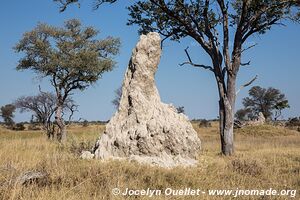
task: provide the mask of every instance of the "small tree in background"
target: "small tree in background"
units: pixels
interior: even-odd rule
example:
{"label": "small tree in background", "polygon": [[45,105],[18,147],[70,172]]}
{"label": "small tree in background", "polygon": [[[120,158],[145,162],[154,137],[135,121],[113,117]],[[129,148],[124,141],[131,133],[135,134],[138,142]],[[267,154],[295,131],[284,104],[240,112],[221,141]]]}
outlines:
{"label": "small tree in background", "polygon": [[185,114],[185,111],[184,106],[180,106],[176,108],[178,114],[182,113]]}
{"label": "small tree in background", "polygon": [[9,104],[2,106],[0,110],[1,110],[0,115],[3,119],[4,120],[4,124],[9,128],[13,128],[14,124],[15,124],[13,119],[14,117],[14,113],[16,109],[16,107],[12,104]]}
{"label": "small tree in background", "polygon": [[266,89],[259,86],[253,86],[249,91],[249,97],[244,98],[243,100],[243,104],[245,108],[244,110],[249,114],[253,116],[257,116],[259,112],[262,112],[266,119],[271,119],[274,113],[274,119],[277,120],[280,115],[282,110],[289,107],[288,101],[285,96],[280,90],[270,87]]}
{"label": "small tree in background", "polygon": [[25,33],[15,48],[16,51],[25,53],[24,57],[20,59],[17,70],[29,69],[43,77],[48,77],[55,90],[56,102],[55,118],[59,129],[58,135],[58,141],[66,142],[66,132],[65,123],[63,119],[63,106],[68,98],[74,90],[83,90],[98,80],[104,73],[112,70],[115,64],[111,56],[117,54],[119,49],[120,43],[119,39],[109,37],[103,40],[96,39],[98,31],[91,27],[83,28],[79,20],[74,19],[65,22],[64,28],[55,27],[45,24],[40,24],[30,32]]}
{"label": "small tree in background", "polygon": [[[19,108],[21,113],[26,112],[32,112],[33,114],[31,121],[35,123],[41,124],[43,128],[46,132],[48,139],[52,139],[54,138],[55,130],[55,123],[53,123],[52,119],[55,112],[57,108],[56,103],[56,97],[53,93],[45,92],[40,92],[38,95],[34,96],[24,96],[17,99],[14,103],[14,104],[18,110]],[[69,121],[77,107],[72,99],[69,97],[65,102],[63,106],[63,113],[70,112]]]}
{"label": "small tree in background", "polygon": [[203,128],[207,128],[212,127],[211,122],[205,119],[201,119],[198,125],[198,127]]}
{"label": "small tree in background", "polygon": [[20,131],[22,131],[26,129],[26,126],[25,128],[24,123],[16,123],[13,128],[13,130]]}
{"label": "small tree in background", "polygon": [[288,100],[284,100],[282,101],[277,103],[274,107],[275,111],[274,120],[277,121],[277,120],[282,114],[282,110],[287,109],[285,108],[290,108],[289,103],[288,105]]}
{"label": "small tree in background", "polygon": [[253,117],[251,110],[248,108],[244,108],[237,110],[235,114],[235,118],[240,121],[246,121],[252,119]]}
{"label": "small tree in background", "polygon": [[89,121],[88,120],[84,120],[82,123],[83,128],[84,127],[88,127],[89,125]]}

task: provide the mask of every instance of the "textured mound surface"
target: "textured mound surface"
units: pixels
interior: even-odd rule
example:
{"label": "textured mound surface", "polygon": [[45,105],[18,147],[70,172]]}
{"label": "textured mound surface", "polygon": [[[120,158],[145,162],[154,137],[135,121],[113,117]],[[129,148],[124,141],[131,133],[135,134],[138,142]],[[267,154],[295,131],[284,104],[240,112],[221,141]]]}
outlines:
{"label": "textured mound surface", "polygon": [[172,167],[180,165],[187,166],[196,164],[195,156],[200,148],[201,142],[191,124],[184,114],[178,114],[173,106],[162,103],[154,80],[161,54],[161,49],[160,44],[161,40],[159,34],[155,33],[140,36],[140,40],[134,49],[125,76],[122,87],[122,95],[118,110],[107,125],[105,131],[101,136],[95,145],[94,154],[95,158],[104,159],[117,159],[128,158],[142,163],[167,167]]}

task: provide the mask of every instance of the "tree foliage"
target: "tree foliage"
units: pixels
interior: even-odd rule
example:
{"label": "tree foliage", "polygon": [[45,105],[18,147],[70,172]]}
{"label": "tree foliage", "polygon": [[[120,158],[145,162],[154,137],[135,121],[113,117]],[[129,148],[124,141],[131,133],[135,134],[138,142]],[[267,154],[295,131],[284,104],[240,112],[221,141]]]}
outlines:
{"label": "tree foliage", "polygon": [[238,110],[237,110],[235,114],[235,118],[240,121],[246,121],[253,118],[251,111],[249,108],[243,108]]}
{"label": "tree foliage", "polygon": [[280,115],[277,113],[284,109],[289,107],[288,101],[283,93],[280,92],[280,90],[270,87],[266,89],[258,86],[253,86],[249,91],[249,97],[244,98],[243,101],[244,108],[251,112],[252,114],[257,116],[260,111],[264,114],[265,118],[270,119],[274,113],[277,119]]}
{"label": "tree foliage", "polygon": [[0,111],[0,116],[3,118],[5,125],[9,127],[10,128],[12,128],[14,124],[14,119],[13,121],[14,115],[14,113],[16,109],[14,105],[12,104],[8,104],[3,106],[0,108],[1,113]]}
{"label": "tree foliage", "polygon": [[51,83],[55,89],[56,99],[56,120],[63,138],[59,139],[65,140],[65,125],[62,116],[63,105],[73,90],[83,90],[98,80],[104,72],[111,71],[115,65],[112,57],[118,53],[120,44],[119,39],[111,37],[101,40],[96,38],[98,31],[91,27],[82,27],[79,20],[73,19],[65,22],[63,28],[51,26],[46,24],[40,24],[30,32],[26,32],[15,47],[16,52],[22,52],[26,55],[20,59],[17,70],[29,69],[35,72],[40,76],[45,77],[49,77]]}
{"label": "tree foliage", "polygon": [[17,70],[30,69],[42,76],[50,76],[52,85],[56,88],[56,92],[62,92],[63,99],[66,99],[68,95],[72,90],[77,89],[83,90],[100,78],[103,73],[111,70],[115,64],[111,56],[117,54],[120,44],[119,39],[109,37],[103,40],[94,39],[99,32],[92,27],[82,28],[80,21],[74,19],[66,22],[63,28],[54,27],[46,24],[39,24],[36,28],[29,32],[25,33],[14,49],[18,52],[24,52],[25,56],[21,58],[17,67]]}

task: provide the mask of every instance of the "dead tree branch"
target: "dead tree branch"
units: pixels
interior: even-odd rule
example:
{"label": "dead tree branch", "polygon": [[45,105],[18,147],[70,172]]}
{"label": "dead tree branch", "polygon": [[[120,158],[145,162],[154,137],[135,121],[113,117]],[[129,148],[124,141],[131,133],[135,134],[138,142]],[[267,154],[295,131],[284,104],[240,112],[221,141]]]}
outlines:
{"label": "dead tree branch", "polygon": [[241,66],[246,66],[250,65],[251,61],[249,61],[245,63],[240,63]]}
{"label": "dead tree branch", "polygon": [[255,76],[255,77],[248,82],[243,85],[237,90],[236,95],[244,88],[252,84],[258,77],[258,75]]}
{"label": "dead tree branch", "polygon": [[64,12],[70,4],[76,3],[78,6],[79,8],[80,6],[80,5],[78,1],[79,0],[54,0],[54,2],[57,2],[62,5],[60,7],[60,12]]}
{"label": "dead tree branch", "polygon": [[214,72],[214,70],[211,66],[199,64],[195,64],[192,60],[188,52],[188,48],[189,48],[188,46],[185,50],[186,56],[187,54],[188,61],[184,62],[178,65],[182,66],[187,64],[191,65],[195,67],[203,68],[211,71]]}
{"label": "dead tree branch", "polygon": [[254,43],[256,44],[250,45],[250,46],[246,48],[241,51],[242,53],[256,46],[257,44],[258,46],[258,43]]}

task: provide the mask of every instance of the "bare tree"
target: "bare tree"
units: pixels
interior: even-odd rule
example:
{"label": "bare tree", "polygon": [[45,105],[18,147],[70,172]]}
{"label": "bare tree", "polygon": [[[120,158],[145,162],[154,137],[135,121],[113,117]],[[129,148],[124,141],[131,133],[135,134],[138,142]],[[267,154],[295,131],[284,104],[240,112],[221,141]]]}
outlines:
{"label": "bare tree", "polygon": [[[18,98],[14,103],[15,107],[21,110],[19,111],[22,112],[32,112],[33,114],[34,119],[33,120],[38,123],[41,124],[47,135],[48,139],[53,139],[55,135],[55,130],[56,124],[53,120],[53,116],[57,108],[56,101],[56,96],[52,93],[39,91],[41,92],[38,95],[34,96],[23,96]],[[73,100],[69,97],[65,102],[63,106],[63,113],[70,113],[69,120],[70,120],[73,114],[77,107],[77,105],[75,105]]]}
{"label": "bare tree", "polygon": [[13,119],[14,117],[14,113],[16,108],[15,107],[13,104],[9,104],[2,106],[0,109],[0,115],[3,119],[5,124],[8,128],[13,128],[14,124],[15,124]]}

